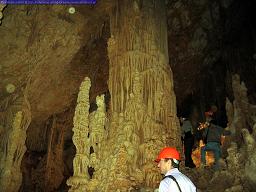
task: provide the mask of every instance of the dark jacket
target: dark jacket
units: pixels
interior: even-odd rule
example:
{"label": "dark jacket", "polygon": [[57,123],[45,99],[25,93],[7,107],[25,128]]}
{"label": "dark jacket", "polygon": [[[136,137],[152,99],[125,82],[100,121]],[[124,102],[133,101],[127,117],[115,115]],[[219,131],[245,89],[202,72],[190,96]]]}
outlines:
{"label": "dark jacket", "polygon": [[231,133],[231,132],[226,130],[222,127],[211,123],[209,127],[205,129],[203,134],[205,138],[206,136],[207,142],[216,142],[220,143],[221,141],[221,136],[224,135],[224,136],[232,134]]}

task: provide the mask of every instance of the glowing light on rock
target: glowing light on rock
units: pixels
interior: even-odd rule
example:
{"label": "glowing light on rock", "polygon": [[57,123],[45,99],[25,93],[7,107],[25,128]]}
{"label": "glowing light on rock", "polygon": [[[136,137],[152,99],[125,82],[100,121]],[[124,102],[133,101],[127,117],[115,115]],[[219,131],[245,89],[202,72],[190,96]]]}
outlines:
{"label": "glowing light on rock", "polygon": [[70,14],[74,14],[76,10],[75,9],[74,7],[70,7],[68,10],[68,11]]}
{"label": "glowing light on rock", "polygon": [[6,91],[9,93],[13,93],[14,92],[16,88],[15,85],[11,84],[8,84],[6,87]]}

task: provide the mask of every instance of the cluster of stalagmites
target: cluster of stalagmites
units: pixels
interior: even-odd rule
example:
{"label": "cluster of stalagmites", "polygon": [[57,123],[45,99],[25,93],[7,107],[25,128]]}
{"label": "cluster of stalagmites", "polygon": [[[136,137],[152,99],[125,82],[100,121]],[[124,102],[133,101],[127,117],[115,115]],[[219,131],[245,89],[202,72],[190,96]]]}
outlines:
{"label": "cluster of stalagmites", "polygon": [[234,96],[234,100],[232,104],[227,98],[226,103],[226,108],[228,120],[228,128],[232,133],[232,135],[226,137],[224,145],[222,146],[224,159],[221,160],[221,170],[215,171],[209,168],[202,168],[187,172],[194,180],[200,190],[206,192],[222,191],[225,192],[250,192],[255,190],[256,182],[256,153],[255,149],[256,145],[255,143],[256,137],[256,120],[255,116],[256,112],[256,106],[249,104],[247,94],[247,90],[244,83],[240,81],[239,75],[234,75],[233,78],[232,84]]}
{"label": "cluster of stalagmites", "polygon": [[[86,184],[86,191],[119,191],[126,192],[140,187],[153,188],[157,187],[161,177],[153,161],[159,150],[166,145],[179,146],[179,133],[178,120],[176,114],[176,101],[173,89],[172,75],[168,64],[167,43],[166,34],[167,32],[164,12],[159,10],[164,10],[165,6],[164,1],[145,1],[143,8],[134,1],[125,0],[115,5],[117,6],[110,15],[110,23],[111,37],[108,42],[109,70],[109,77],[108,84],[111,97],[108,113],[106,110],[104,96],[98,96],[96,100],[98,109],[89,115],[89,106],[82,106],[83,100],[78,100],[74,121],[74,133],[73,140],[78,150],[74,162],[74,176],[68,180],[68,185],[72,186],[70,191],[76,191]],[[89,179],[89,175],[83,176],[89,166],[94,169],[93,175]],[[83,151],[79,152],[79,145],[86,145]],[[88,101],[89,91],[87,87],[85,93]],[[80,118],[78,118],[80,113],[84,115]],[[82,118],[84,121],[75,121]],[[83,137],[78,137],[79,132]],[[84,140],[78,142],[79,138]],[[84,136],[87,131],[88,136]],[[81,87],[80,92],[84,89]]]}
{"label": "cluster of stalagmites", "polygon": [[[137,113],[145,110],[138,100],[141,87],[138,73],[134,78],[133,94],[128,102],[129,106],[125,112],[119,114],[113,113],[111,117],[106,111],[104,95],[97,96],[96,100],[97,106],[97,110],[89,114],[89,96],[90,80],[86,77],[80,88],[74,120],[73,137],[73,141],[76,147],[76,155],[73,162],[74,170],[74,175],[66,183],[71,186],[70,191],[79,191],[83,190],[90,191],[125,191],[134,189],[141,184],[154,188],[156,183],[160,180],[160,176],[153,161],[158,150],[157,146],[163,146],[165,143],[152,139],[145,143],[141,142],[139,130],[134,122]],[[95,171],[91,178],[88,173],[88,167],[92,167]],[[137,165],[145,165],[144,171]],[[150,165],[145,164],[149,161]],[[138,119],[138,123],[142,120]],[[111,122],[108,120],[111,118]]]}
{"label": "cluster of stalagmites", "polygon": [[[164,143],[153,139],[145,143],[141,142],[140,134],[135,122],[140,120],[134,121],[137,112],[146,108],[140,102],[140,91],[142,88],[140,81],[140,76],[135,74],[132,95],[128,101],[128,106],[124,112],[119,114],[115,113],[111,114],[107,114],[103,95],[97,97],[96,102],[98,107],[97,110],[89,114],[89,103],[85,104],[82,108],[79,108],[81,100],[78,99],[77,111],[74,119],[74,123],[78,119],[77,115],[81,114],[88,119],[86,120],[75,123],[73,140],[78,137],[74,136],[78,133],[85,136],[80,138],[81,142],[74,142],[78,150],[74,162],[74,176],[68,180],[68,184],[72,186],[70,191],[78,191],[82,189],[88,191],[96,191],[100,189],[103,191],[127,191],[146,186],[153,191],[160,176],[154,164],[145,164],[155,158],[151,155],[157,150],[155,146],[160,146]],[[240,78],[236,74],[233,78],[233,89],[235,98],[232,104],[227,98],[226,109],[229,123],[228,128],[233,134],[227,138],[223,148],[225,156],[225,160],[221,159],[221,169],[217,171],[207,168],[200,168],[186,173],[193,178],[200,191],[208,191],[239,192],[243,191],[248,192],[252,191],[256,184],[256,152],[254,152],[256,135],[256,120],[253,116],[255,113],[255,106],[249,104],[244,83],[240,83]],[[85,89],[83,102],[88,99],[90,82],[87,78],[87,83]],[[95,171],[91,178],[88,174],[87,167],[93,167]],[[83,127],[84,133],[80,131],[76,132],[76,127]],[[84,150],[79,153],[79,145],[84,146]],[[246,127],[249,125],[254,125],[251,131]],[[242,139],[238,140],[238,135],[242,135]],[[145,165],[142,170],[138,165]],[[90,146],[94,150],[90,152]],[[76,161],[76,157],[81,158]]]}

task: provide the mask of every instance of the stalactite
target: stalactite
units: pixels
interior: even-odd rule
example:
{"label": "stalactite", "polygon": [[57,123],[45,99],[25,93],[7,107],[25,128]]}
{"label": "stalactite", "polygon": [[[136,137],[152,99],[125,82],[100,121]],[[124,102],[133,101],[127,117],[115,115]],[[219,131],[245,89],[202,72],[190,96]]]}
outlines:
{"label": "stalactite", "polygon": [[73,161],[74,173],[74,175],[67,180],[67,184],[71,187],[69,191],[72,192],[86,191],[86,187],[88,182],[89,176],[88,172],[87,167],[89,164],[89,160],[90,148],[88,136],[89,128],[89,106],[90,108],[89,99],[89,92],[91,85],[90,79],[87,76],[82,83],[80,87],[80,89],[77,100],[77,104],[75,112],[74,120],[74,124],[73,131],[74,133],[72,138],[73,142],[76,147],[76,154]]}

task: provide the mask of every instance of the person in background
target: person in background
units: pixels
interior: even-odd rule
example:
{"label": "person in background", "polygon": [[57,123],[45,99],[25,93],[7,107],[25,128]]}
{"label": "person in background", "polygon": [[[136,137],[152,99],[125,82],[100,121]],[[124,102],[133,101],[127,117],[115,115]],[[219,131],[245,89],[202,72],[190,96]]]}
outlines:
{"label": "person in background", "polygon": [[190,168],[194,168],[196,167],[192,159],[192,153],[193,149],[197,144],[199,141],[199,134],[197,129],[198,125],[198,122],[197,122],[199,114],[198,113],[196,109],[194,108],[191,113],[188,119],[183,120],[181,128],[182,130],[182,138],[184,145],[185,162],[185,166]]}
{"label": "person in background", "polygon": [[190,168],[194,168],[196,167],[192,159],[192,153],[193,147],[195,143],[195,139],[193,127],[191,121],[188,119],[187,119],[183,121],[182,128],[182,135],[184,146],[185,162],[185,166]]}
{"label": "person in background", "polygon": [[219,161],[221,157],[221,137],[224,136],[230,135],[232,133],[228,130],[226,130],[222,127],[215,124],[215,120],[212,118],[212,114],[205,113],[206,115],[206,119],[207,125],[203,131],[203,135],[205,142],[205,146],[202,146],[201,149],[201,166],[205,167],[206,165],[206,151],[212,151],[214,154],[214,169],[218,170],[219,168]]}
{"label": "person in background", "polygon": [[196,188],[192,181],[185,175],[183,174],[179,171],[180,155],[176,148],[170,147],[164,147],[160,152],[156,160],[154,161],[158,163],[158,167],[160,170],[161,174],[165,175],[164,176],[164,177],[160,183],[158,192],[196,192]]}

